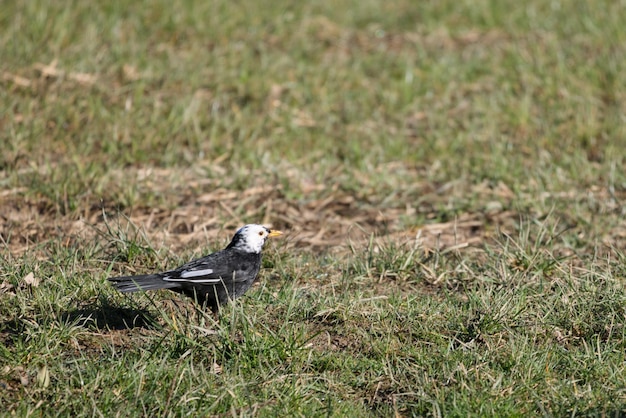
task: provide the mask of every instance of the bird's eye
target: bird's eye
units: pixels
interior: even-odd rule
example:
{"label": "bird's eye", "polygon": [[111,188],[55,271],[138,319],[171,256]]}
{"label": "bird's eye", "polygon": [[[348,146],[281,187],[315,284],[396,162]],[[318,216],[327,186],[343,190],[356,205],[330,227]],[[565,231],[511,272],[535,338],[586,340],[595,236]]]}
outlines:
{"label": "bird's eye", "polygon": [[259,234],[259,236],[263,236],[264,235],[263,231],[261,231],[257,234]]}

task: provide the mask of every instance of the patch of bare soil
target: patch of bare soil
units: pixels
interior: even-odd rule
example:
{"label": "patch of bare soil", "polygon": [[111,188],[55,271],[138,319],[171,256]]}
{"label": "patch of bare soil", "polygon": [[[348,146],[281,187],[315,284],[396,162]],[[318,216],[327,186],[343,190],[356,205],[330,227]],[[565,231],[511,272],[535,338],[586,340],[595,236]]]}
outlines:
{"label": "patch of bare soil", "polygon": [[[218,238],[226,241],[237,227],[245,223],[243,217],[284,230],[286,234],[282,245],[314,251],[344,252],[351,245],[367,244],[373,236],[375,243],[392,242],[408,244],[418,240],[426,250],[459,250],[478,246],[488,238],[494,229],[518,221],[517,213],[505,211],[460,214],[453,222],[432,223],[409,229],[404,229],[402,219],[415,213],[415,209],[405,206],[380,208],[355,193],[337,190],[324,197],[300,201],[285,197],[280,186],[260,186],[237,192],[224,188],[212,189],[194,173],[177,173],[177,183],[189,186],[189,190],[181,192],[179,187],[170,184],[171,172],[151,170],[149,186],[168,196],[176,196],[177,202],[169,202],[161,207],[137,207],[118,213],[113,208],[87,202],[82,208],[68,215],[62,215],[47,198],[28,195],[22,190],[5,191],[0,194],[0,239],[14,256],[39,247],[49,241],[61,241],[67,246],[96,238],[98,230],[103,231],[108,221],[123,229],[130,222],[152,242],[166,244],[173,252],[191,248],[200,249]],[[142,180],[147,174],[135,173],[126,177]]]}
{"label": "patch of bare soil", "polygon": [[[299,200],[287,198],[280,184],[258,186],[239,191],[212,185],[213,180],[204,178],[201,172],[149,168],[136,170],[130,169],[111,174],[111,184],[132,181],[156,194],[169,197],[162,205],[151,207],[134,207],[118,212],[112,204],[90,195],[79,209],[64,216],[48,198],[34,196],[21,189],[0,191],[0,240],[13,256],[43,248],[48,241],[61,242],[68,246],[95,239],[100,231],[105,230],[107,222],[123,229],[129,226],[138,230],[152,243],[166,245],[173,252],[192,249],[202,251],[208,242],[227,241],[237,227],[249,221],[261,223],[286,231],[280,245],[315,252],[345,253],[355,246],[394,244],[413,246],[417,244],[426,251],[463,251],[479,248],[501,231],[512,232],[521,219],[520,213],[504,209],[516,197],[503,183],[491,188],[481,183],[464,192],[477,196],[487,204],[482,212],[460,214],[448,222],[428,222],[422,225],[406,228],[407,220],[418,213],[422,217],[435,219],[438,215],[432,201],[445,198],[446,193],[424,185],[424,203],[411,206],[400,192],[396,203],[379,207],[367,194],[332,188],[320,197]],[[603,236],[601,240],[609,245],[624,243],[626,224],[611,229],[611,236]],[[614,201],[608,190],[592,190],[596,202]],[[328,190],[326,185],[298,184],[306,197],[308,190]],[[577,200],[575,195],[554,195],[551,199]]]}

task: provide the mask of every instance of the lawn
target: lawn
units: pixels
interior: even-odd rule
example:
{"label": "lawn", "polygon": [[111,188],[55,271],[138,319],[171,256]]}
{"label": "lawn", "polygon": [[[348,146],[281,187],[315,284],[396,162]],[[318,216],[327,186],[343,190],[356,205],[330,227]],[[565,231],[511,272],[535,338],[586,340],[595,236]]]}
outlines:
{"label": "lawn", "polygon": [[[278,2],[172,0],[122,2],[7,0],[0,10],[0,413],[15,416],[622,416],[626,413],[626,3],[622,1],[354,1]],[[252,290],[215,316],[170,291],[119,295],[106,281],[109,276],[166,270],[225,246],[238,226],[254,221],[286,232],[266,246],[260,278]]]}

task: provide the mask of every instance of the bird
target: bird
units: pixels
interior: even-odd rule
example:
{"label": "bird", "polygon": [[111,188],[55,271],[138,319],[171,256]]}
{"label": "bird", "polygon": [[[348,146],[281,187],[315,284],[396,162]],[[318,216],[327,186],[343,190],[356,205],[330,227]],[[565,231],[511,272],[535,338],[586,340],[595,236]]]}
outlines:
{"label": "bird", "polygon": [[183,294],[194,299],[201,305],[209,308],[215,313],[219,311],[219,307],[243,295],[254,283],[260,270],[262,257],[261,253],[267,238],[281,236],[282,232],[278,230],[274,230],[258,224],[248,224],[237,230],[228,246],[224,249],[191,261],[173,270],[151,274],[107,278],[110,283],[119,291],[124,293],[162,289],[166,289]]}

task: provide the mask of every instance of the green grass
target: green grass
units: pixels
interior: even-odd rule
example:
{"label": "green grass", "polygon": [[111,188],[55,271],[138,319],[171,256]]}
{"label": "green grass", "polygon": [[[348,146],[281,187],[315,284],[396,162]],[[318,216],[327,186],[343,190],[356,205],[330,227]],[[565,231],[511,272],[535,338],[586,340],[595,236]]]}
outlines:
{"label": "green grass", "polygon": [[[626,12],[621,2],[555,1],[413,2],[343,1],[244,3],[222,1],[54,2],[6,1],[0,11],[0,402],[6,415],[197,416],[622,416],[626,410],[624,250],[625,246],[626,156]],[[171,268],[225,245],[235,227],[248,222],[264,222],[288,232],[267,247],[260,284],[216,317],[197,310],[191,302],[169,293],[120,295],[106,283],[106,276]]]}

